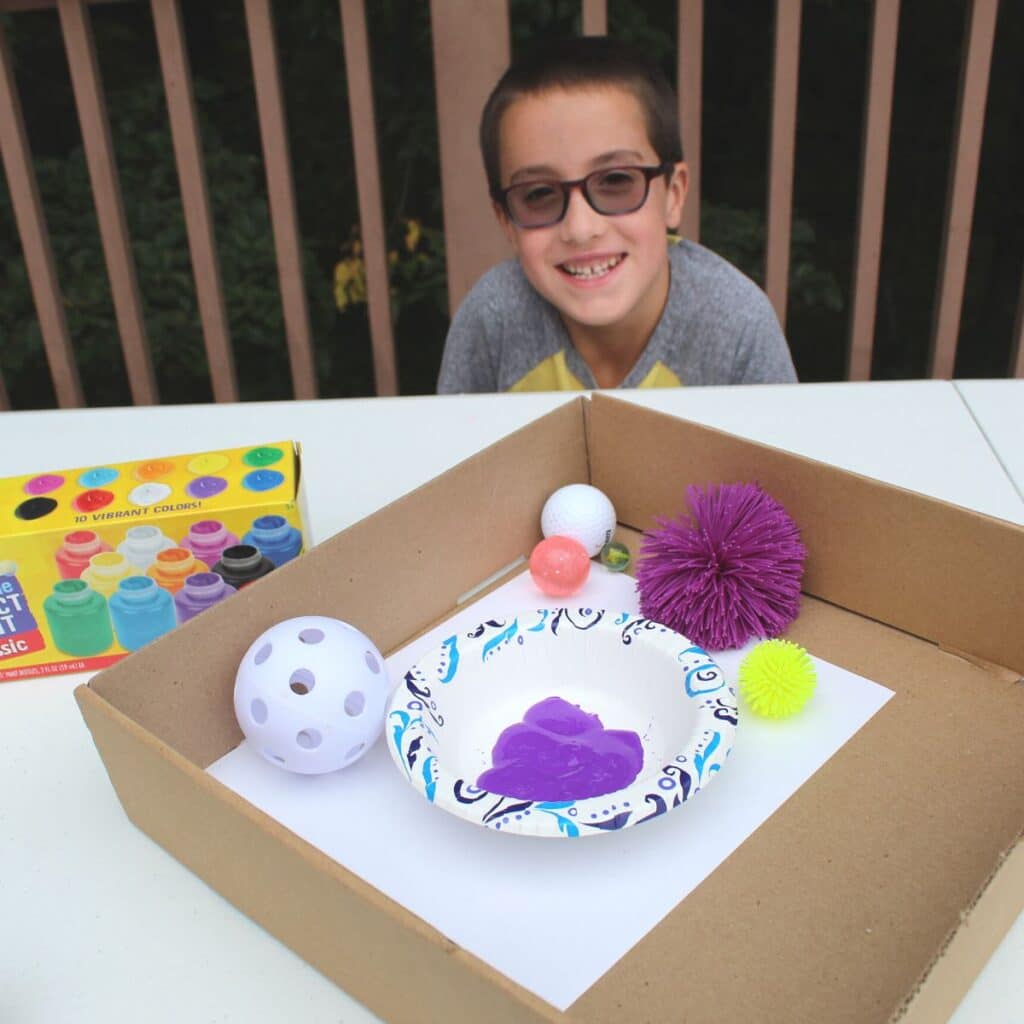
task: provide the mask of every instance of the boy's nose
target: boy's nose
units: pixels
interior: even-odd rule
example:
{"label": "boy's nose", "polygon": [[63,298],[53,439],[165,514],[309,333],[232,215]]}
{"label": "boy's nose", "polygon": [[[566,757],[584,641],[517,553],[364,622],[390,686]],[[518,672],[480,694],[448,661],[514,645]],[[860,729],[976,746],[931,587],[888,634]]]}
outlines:
{"label": "boy's nose", "polygon": [[577,243],[589,240],[601,234],[605,226],[605,218],[590,205],[583,193],[582,187],[571,189],[565,215],[559,225],[561,240],[568,243]]}

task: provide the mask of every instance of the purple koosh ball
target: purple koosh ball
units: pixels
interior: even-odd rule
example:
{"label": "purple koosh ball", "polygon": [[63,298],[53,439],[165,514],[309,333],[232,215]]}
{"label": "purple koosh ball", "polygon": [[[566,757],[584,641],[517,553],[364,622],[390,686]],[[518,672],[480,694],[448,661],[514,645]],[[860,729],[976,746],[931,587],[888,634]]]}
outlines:
{"label": "purple koosh ball", "polygon": [[780,503],[755,484],[738,483],[686,488],[691,513],[673,520],[657,518],[658,528],[643,535],[636,576],[642,614],[682,634],[711,652],[738,647],[751,638],[774,638],[797,617],[806,552],[797,526]]}

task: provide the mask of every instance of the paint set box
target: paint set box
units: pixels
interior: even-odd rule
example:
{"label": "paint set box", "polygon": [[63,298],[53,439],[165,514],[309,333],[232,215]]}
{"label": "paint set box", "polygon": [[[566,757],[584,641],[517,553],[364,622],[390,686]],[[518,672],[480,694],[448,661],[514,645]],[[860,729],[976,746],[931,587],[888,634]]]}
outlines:
{"label": "paint set box", "polygon": [[103,669],[298,556],[304,549],[299,446],[292,441],[47,472],[0,480],[0,680]]}

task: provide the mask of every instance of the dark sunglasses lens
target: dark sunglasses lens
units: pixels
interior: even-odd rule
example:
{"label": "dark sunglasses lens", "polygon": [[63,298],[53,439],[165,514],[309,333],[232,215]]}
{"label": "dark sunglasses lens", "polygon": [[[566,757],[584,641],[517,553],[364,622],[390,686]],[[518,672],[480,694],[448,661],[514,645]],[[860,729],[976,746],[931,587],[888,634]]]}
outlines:
{"label": "dark sunglasses lens", "polygon": [[511,217],[520,225],[526,227],[547,225],[555,222],[561,218],[565,204],[564,191],[559,184],[546,182],[530,182],[510,188],[505,196]]}
{"label": "dark sunglasses lens", "polygon": [[596,172],[587,178],[585,186],[589,200],[599,213],[611,215],[631,212],[639,208],[645,200],[647,191],[647,180],[643,172],[633,168],[613,168]]}

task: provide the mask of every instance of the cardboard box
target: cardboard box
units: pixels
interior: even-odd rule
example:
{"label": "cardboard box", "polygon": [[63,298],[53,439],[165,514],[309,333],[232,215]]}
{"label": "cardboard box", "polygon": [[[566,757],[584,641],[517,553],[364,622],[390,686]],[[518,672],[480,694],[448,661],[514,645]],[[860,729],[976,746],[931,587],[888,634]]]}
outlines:
{"label": "cardboard box", "polygon": [[[125,463],[46,472],[0,480],[0,508],[6,510],[0,532],[0,680],[103,669],[242,585],[302,551],[299,446],[289,441],[251,447],[155,458]],[[224,550],[243,542],[262,549],[240,556],[254,563],[249,569],[221,561]],[[130,584],[128,605],[119,584],[123,578],[150,576],[157,584]],[[210,570],[222,575],[228,587],[207,578],[184,585],[189,576]]]}
{"label": "cardboard box", "polygon": [[[855,1022],[945,1019],[1024,904],[1024,688],[1017,682],[1024,671],[1024,529],[711,429],[596,395],[561,407],[321,545],[267,580],[94,678],[75,694],[122,804],[134,822],[229,900],[382,1017],[393,1021],[717,1021]],[[829,762],[564,1014],[519,987],[217,782],[203,770],[242,740],[231,707],[237,662],[258,632],[289,615],[327,614],[351,621],[389,652],[453,612],[462,595],[533,548],[544,498],[565,482],[590,481],[612,497],[624,536],[634,545],[657,516],[679,512],[687,484],[755,480],[782,502],[801,527],[809,551],[802,613],[788,634],[817,655],[892,688],[896,695]]]}

